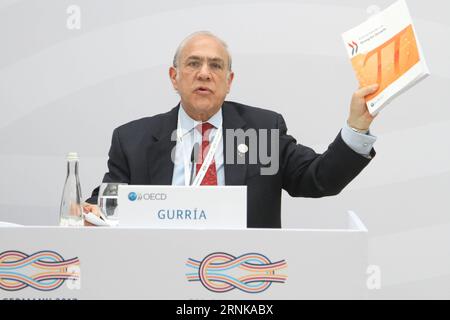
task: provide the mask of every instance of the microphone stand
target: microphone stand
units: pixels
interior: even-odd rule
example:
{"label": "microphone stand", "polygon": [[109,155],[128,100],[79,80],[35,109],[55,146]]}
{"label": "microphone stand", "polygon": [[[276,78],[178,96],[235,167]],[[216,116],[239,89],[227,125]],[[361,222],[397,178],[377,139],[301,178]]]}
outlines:
{"label": "microphone stand", "polygon": [[192,150],[191,155],[191,168],[190,181],[189,185],[192,185],[194,181],[195,177],[195,168],[198,161],[198,154],[199,144],[197,143],[195,143]]}

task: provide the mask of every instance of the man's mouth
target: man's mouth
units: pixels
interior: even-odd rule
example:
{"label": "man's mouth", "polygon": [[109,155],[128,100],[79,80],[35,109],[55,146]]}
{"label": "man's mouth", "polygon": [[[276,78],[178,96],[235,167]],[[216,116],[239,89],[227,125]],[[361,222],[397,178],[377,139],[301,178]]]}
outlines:
{"label": "man's mouth", "polygon": [[207,87],[199,86],[201,87],[197,87],[194,91],[195,93],[203,95],[211,94],[212,92],[212,90]]}

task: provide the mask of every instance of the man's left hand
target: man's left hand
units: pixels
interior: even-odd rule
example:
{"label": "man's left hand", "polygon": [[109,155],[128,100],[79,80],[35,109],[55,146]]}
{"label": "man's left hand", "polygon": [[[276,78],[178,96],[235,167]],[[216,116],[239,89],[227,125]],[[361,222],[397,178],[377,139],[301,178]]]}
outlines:
{"label": "man's left hand", "polygon": [[372,116],[368,110],[365,99],[366,96],[375,93],[378,89],[379,86],[376,84],[370,86],[364,87],[357,90],[353,95],[350,108],[350,114],[348,120],[348,125],[353,128],[357,129],[361,131],[368,131],[372,122],[376,116]]}

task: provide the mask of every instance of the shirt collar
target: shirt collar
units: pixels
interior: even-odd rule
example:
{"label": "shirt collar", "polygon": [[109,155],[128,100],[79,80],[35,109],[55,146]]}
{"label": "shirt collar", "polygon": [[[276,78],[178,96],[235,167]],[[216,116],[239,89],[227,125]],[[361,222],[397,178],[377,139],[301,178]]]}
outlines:
{"label": "shirt collar", "polygon": [[[201,124],[201,122],[193,119],[186,113],[180,101],[179,116],[179,121],[181,128],[182,132],[182,136],[186,135],[187,134],[192,130],[199,124]],[[211,124],[216,128],[218,128],[222,126],[223,117],[222,116],[222,108],[221,108],[207,121]]]}

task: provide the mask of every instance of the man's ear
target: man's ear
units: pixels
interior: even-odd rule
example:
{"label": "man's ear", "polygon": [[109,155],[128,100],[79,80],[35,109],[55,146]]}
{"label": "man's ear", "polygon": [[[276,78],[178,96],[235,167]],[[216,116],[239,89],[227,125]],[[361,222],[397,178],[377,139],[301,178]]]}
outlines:
{"label": "man's ear", "polygon": [[229,75],[228,73],[227,82],[227,93],[231,92],[230,91],[232,82],[234,78],[234,72],[230,71]]}
{"label": "man's ear", "polygon": [[177,74],[177,69],[172,66],[172,67],[169,68],[169,76],[173,86],[176,91],[178,91]]}

